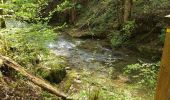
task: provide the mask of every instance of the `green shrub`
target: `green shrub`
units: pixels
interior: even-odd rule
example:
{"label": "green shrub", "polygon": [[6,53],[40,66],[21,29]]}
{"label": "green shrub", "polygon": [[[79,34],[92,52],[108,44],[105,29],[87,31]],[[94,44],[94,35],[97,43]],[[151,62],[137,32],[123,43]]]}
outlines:
{"label": "green shrub", "polygon": [[38,25],[31,24],[30,26],[23,28],[19,28],[8,29],[2,30],[0,34],[1,38],[0,37],[1,47],[0,52],[1,54],[9,56],[21,64],[25,65],[29,63],[31,63],[36,64],[40,57],[45,54],[48,54],[47,43],[53,40],[56,36],[54,32],[53,33],[53,29],[44,24],[36,24]]}
{"label": "green shrub", "polygon": [[121,45],[123,43],[123,39],[120,35],[120,31],[114,31],[112,34],[111,43],[113,47],[117,47]]}
{"label": "green shrub", "polygon": [[124,70],[126,71],[124,73],[128,75],[129,75],[129,76],[133,81],[137,82],[142,85],[145,86],[152,88],[155,88],[156,83],[157,75],[159,68],[160,64],[159,66],[159,63],[141,63],[143,64],[137,63],[138,64],[127,65]]}
{"label": "green shrub", "polygon": [[1,7],[10,11],[12,10],[15,16],[15,18],[19,19],[20,20],[33,21],[31,20],[39,19],[38,16],[39,11],[42,9],[43,5],[44,5],[49,1],[47,0],[9,0],[11,1],[7,1],[6,3],[0,5],[0,7]]}
{"label": "green shrub", "polygon": [[4,10],[13,11],[14,14],[16,19],[21,20],[27,21],[30,22],[38,22],[44,20],[42,21],[48,22],[49,22],[49,21],[54,13],[57,12],[62,12],[68,9],[72,8],[73,4],[68,0],[64,0],[61,4],[55,6],[54,10],[53,10],[49,12],[45,12],[45,13],[49,13],[49,15],[44,18],[43,19],[40,13],[42,13],[41,10],[45,8],[48,4],[49,0],[11,0],[13,1],[9,1],[3,4],[0,4],[0,7],[3,8],[4,8]]}
{"label": "green shrub", "polygon": [[[88,30],[92,32],[90,33],[95,33],[95,35],[100,35],[110,32],[113,28],[117,22],[117,12],[116,7],[117,1],[113,0],[109,0],[101,1],[94,0],[92,1],[91,1],[90,5],[91,6],[86,9],[82,9],[81,20],[78,21],[77,25],[80,26],[87,26]],[[92,5],[97,5],[95,6]]]}
{"label": "green shrub", "polygon": [[121,31],[122,33],[121,34],[124,41],[130,37],[135,27],[135,21],[128,21],[124,23],[122,28]]}

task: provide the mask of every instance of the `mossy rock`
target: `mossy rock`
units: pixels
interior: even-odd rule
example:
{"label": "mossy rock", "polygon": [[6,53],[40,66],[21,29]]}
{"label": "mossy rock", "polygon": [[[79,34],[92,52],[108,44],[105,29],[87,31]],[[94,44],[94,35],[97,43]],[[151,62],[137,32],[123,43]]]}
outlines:
{"label": "mossy rock", "polygon": [[65,67],[62,66],[57,64],[48,64],[48,66],[46,67],[42,67],[37,70],[38,74],[44,78],[45,79],[53,83],[60,83],[66,75],[66,72]]}

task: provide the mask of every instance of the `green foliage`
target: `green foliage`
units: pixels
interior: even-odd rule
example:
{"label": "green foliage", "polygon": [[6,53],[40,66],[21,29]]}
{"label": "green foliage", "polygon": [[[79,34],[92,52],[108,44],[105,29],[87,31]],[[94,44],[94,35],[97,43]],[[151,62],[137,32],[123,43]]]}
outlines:
{"label": "green foliage", "polygon": [[121,30],[123,33],[124,37],[128,37],[131,36],[133,29],[134,31],[135,25],[135,21],[128,21],[124,23],[122,29]]}
{"label": "green foliage", "polygon": [[112,34],[111,43],[113,47],[117,47],[121,45],[123,43],[123,39],[120,35],[120,31],[114,31]]}
{"label": "green foliage", "polygon": [[[92,0],[94,1],[91,1],[90,7],[86,9],[83,9],[81,17],[82,17],[77,24],[77,25],[81,26],[85,25],[83,26],[88,26],[89,31],[93,32],[91,33],[99,34],[103,34],[109,32],[111,29],[112,31],[113,26],[115,25],[117,21],[117,16],[119,16],[115,13],[117,13],[116,7],[118,6],[116,6],[117,2],[116,0],[110,0],[100,1],[100,2],[96,0]],[[97,5],[95,6],[92,5]]]}
{"label": "green foliage", "polygon": [[141,63],[143,64],[138,63],[137,64],[127,65],[124,70],[126,71],[124,73],[130,76],[131,79],[135,81],[144,86],[154,89],[156,84],[157,75],[159,68],[160,64],[158,63]]}
{"label": "green foliage", "polygon": [[[134,96],[130,93],[131,92],[125,89],[123,90],[119,89],[121,90],[116,89],[112,89],[111,91],[106,89],[102,89],[98,87],[94,88],[94,89],[92,88],[88,90],[84,90],[80,91],[80,93],[74,97],[72,98],[75,98],[79,100],[141,100],[141,98],[139,97],[132,97]],[[128,89],[130,90],[129,87]]]}
{"label": "green foliage", "polygon": [[[159,12],[160,11],[163,10],[161,11],[169,9],[170,5],[169,6],[170,1],[168,0],[147,0],[149,1],[143,0],[134,0],[134,9],[133,9],[135,13],[145,13],[149,14],[150,13],[151,14],[156,13],[156,12],[159,8]],[[158,12],[157,14],[159,14]]]}
{"label": "green foliage", "polygon": [[39,77],[40,76],[45,79],[49,81],[54,83],[58,83],[62,81],[66,74],[65,65],[66,67],[66,62],[65,60],[53,55],[54,54],[49,54],[49,55],[41,59],[45,62],[41,62],[37,68],[35,68],[35,75],[36,73]]}
{"label": "green foliage", "polygon": [[54,34],[53,29],[44,24],[39,24],[35,25],[33,24],[29,26],[24,28],[18,29],[13,29],[13,31],[11,31],[7,29],[2,31],[0,35],[1,35],[2,39],[1,37],[0,39],[3,44],[2,45],[1,43],[2,47],[0,52],[11,57],[17,61],[21,64],[26,64],[31,63],[35,64],[38,59],[44,54],[48,53],[48,50],[46,44],[51,41],[56,37],[55,32]]}
{"label": "green foliage", "polygon": [[53,14],[57,12],[63,12],[67,10],[72,8],[72,7],[75,5],[71,3],[70,0],[64,0],[61,4],[57,5],[56,5],[54,10],[50,11],[48,17],[47,17],[43,19],[47,22],[49,22],[49,21],[52,17]]}
{"label": "green foliage", "polygon": [[13,11],[16,19],[32,22],[38,22],[42,20],[46,22],[50,22],[49,21],[54,13],[57,12],[62,12],[69,9],[73,7],[73,4],[69,1],[71,0],[64,0],[61,4],[57,5],[56,5],[55,9],[49,12],[45,12],[45,13],[49,13],[49,15],[47,17],[43,18],[39,15],[42,15],[39,13],[43,13],[40,11],[45,8],[44,7],[48,6],[48,4],[49,0],[13,0],[10,2],[11,1],[4,3],[6,4],[1,4],[0,7]]}
{"label": "green foliage", "polygon": [[42,96],[44,100],[62,100],[62,99],[53,94],[52,94],[47,91],[42,91],[41,96]]}
{"label": "green foliage", "polygon": [[[19,6],[21,6],[20,8],[16,8],[17,10],[15,13],[16,17],[19,19],[27,20],[31,20],[35,18],[37,15],[38,10],[37,12],[38,7],[37,9],[38,5],[31,3],[26,3],[25,5],[25,3]],[[16,6],[18,7],[19,5]]]}
{"label": "green foliage", "polygon": [[10,11],[13,11],[16,19],[30,21],[35,20],[39,20],[38,13],[42,8],[44,4],[45,5],[46,4],[48,0],[11,0],[13,1],[9,1],[5,3],[0,5],[0,7],[7,9]]}

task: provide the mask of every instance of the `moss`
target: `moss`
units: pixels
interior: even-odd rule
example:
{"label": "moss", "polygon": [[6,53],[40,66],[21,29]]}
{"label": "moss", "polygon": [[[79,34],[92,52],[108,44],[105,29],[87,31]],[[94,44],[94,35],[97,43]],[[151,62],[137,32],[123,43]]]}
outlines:
{"label": "moss", "polygon": [[94,88],[90,91],[88,99],[91,100],[101,100],[102,96],[100,96],[100,92],[99,88],[96,87]]}
{"label": "moss", "polygon": [[42,91],[41,95],[43,98],[43,100],[63,100],[53,94],[50,94],[50,93],[46,91]]}
{"label": "moss", "polygon": [[73,83],[73,77],[68,77],[66,81],[64,82],[64,86],[62,87],[64,92],[68,92],[70,88]]}
{"label": "moss", "polygon": [[51,82],[58,83],[62,81],[66,74],[66,72],[65,67],[61,66],[60,66],[57,64],[49,64],[48,67],[42,67],[37,70],[38,74],[44,78],[45,79]]}
{"label": "moss", "polygon": [[68,71],[67,77],[65,79],[64,83],[63,83],[59,86],[63,88],[61,89],[65,92],[67,92],[71,89],[70,88],[73,84],[74,79],[77,77],[77,73],[73,70],[72,69],[69,73]]}
{"label": "moss", "polygon": [[45,76],[45,79],[50,80],[48,81],[53,82],[58,83],[62,81],[66,74],[66,71],[64,67],[58,67],[57,69],[54,64],[54,66],[55,68],[52,68],[50,71],[50,73],[49,71],[47,76]]}
{"label": "moss", "polygon": [[67,64],[67,63],[66,59],[62,58],[56,56],[51,53],[49,54],[51,55],[45,56],[43,57],[40,64],[34,69],[34,73],[39,76],[40,76],[45,79],[53,83],[60,83],[66,75],[66,71],[65,67]]}

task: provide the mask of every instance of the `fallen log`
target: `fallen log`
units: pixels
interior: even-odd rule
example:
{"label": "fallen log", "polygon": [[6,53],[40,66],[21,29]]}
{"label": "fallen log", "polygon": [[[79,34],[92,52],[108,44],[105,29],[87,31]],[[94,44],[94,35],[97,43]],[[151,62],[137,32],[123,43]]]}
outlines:
{"label": "fallen log", "polygon": [[24,76],[28,78],[28,80],[29,80],[35,84],[48,91],[53,94],[54,94],[59,97],[60,97],[64,100],[68,99],[67,98],[66,94],[63,93],[59,91],[54,87],[50,84],[44,80],[37,77],[27,72],[24,68],[25,67],[23,67],[11,59],[7,57],[0,55],[0,61],[3,61],[3,64],[15,70],[20,73]]}

